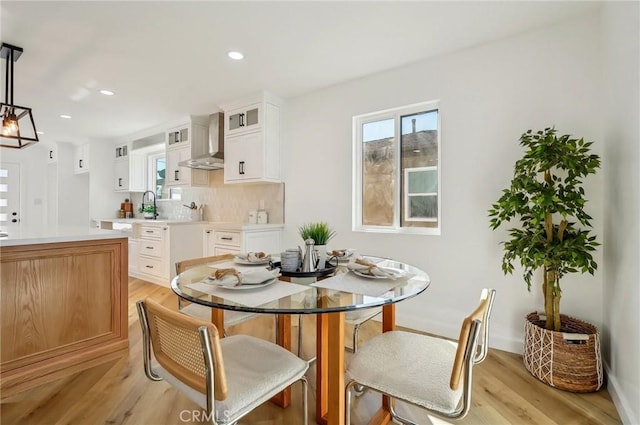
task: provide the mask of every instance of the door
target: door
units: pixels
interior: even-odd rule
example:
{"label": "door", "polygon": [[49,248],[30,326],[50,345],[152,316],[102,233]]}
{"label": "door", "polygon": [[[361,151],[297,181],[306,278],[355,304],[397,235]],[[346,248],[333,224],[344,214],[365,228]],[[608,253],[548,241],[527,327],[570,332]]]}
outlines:
{"label": "door", "polygon": [[0,231],[11,234],[12,230],[17,229],[20,225],[20,165],[16,163],[0,163]]}

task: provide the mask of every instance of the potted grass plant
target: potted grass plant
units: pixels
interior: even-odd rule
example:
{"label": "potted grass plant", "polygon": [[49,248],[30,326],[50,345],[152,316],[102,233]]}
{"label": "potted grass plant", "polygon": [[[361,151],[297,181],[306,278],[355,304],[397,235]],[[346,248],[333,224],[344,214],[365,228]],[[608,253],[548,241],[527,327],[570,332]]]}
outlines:
{"label": "potted grass plant", "polygon": [[299,233],[303,240],[312,239],[314,240],[315,246],[318,256],[318,269],[324,269],[326,264],[326,246],[329,240],[335,236],[335,231],[329,227],[329,225],[325,222],[313,222],[311,223],[306,223],[299,227]]}
{"label": "potted grass plant", "polygon": [[490,227],[495,230],[504,223],[512,223],[508,239],[502,242],[504,250],[502,269],[505,274],[512,274],[516,264],[522,267],[524,280],[530,292],[535,271],[542,270],[541,288],[544,301],[544,314],[530,313],[525,323],[524,362],[528,370],[539,379],[553,386],[570,391],[585,392],[598,390],[602,383],[602,365],[600,356],[598,331],[595,327],[583,321],[561,314],[560,309],[561,292],[560,281],[565,274],[579,272],[593,274],[598,266],[591,255],[599,244],[591,233],[591,218],[584,209],[587,202],[582,184],[584,179],[600,168],[600,158],[589,151],[592,143],[566,135],[558,136],[555,127],[535,132],[529,130],[520,136],[520,144],[525,150],[524,156],[515,163],[514,176],[509,187],[503,190],[502,195],[489,211]]}
{"label": "potted grass plant", "polygon": [[145,205],[143,209],[143,207],[140,207],[138,211],[142,213],[144,218],[147,219],[154,219],[156,216],[156,212],[157,214],[156,208],[152,205]]}

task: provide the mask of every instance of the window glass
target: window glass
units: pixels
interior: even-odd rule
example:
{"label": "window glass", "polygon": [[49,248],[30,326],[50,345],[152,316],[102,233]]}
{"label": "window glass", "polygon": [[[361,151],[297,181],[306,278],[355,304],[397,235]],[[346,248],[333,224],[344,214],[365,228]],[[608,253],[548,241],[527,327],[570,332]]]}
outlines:
{"label": "window glass", "polygon": [[393,196],[395,181],[395,149],[393,119],[389,119],[362,124],[362,134],[365,139],[362,144],[363,169],[362,206],[362,220],[364,224],[376,226],[388,226],[393,224],[394,218],[394,200]]}
{"label": "window glass", "polygon": [[155,192],[158,199],[163,198],[162,194],[164,189],[165,183],[166,161],[165,156],[155,158]]}
{"label": "window glass", "polygon": [[438,102],[426,102],[419,104],[354,117],[354,143],[356,147],[354,161],[355,173],[354,190],[354,230],[408,233],[440,234],[440,226],[439,113]]}

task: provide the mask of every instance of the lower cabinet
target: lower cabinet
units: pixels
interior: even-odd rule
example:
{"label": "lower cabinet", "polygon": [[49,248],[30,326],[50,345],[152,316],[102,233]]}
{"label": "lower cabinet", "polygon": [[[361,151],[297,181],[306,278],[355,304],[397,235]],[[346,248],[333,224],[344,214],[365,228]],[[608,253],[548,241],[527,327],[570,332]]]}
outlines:
{"label": "lower cabinet", "polygon": [[176,275],[175,268],[175,263],[182,260],[200,257],[202,253],[202,223],[182,223],[178,224],[156,223],[145,223],[143,224],[134,224],[133,236],[130,240],[130,246],[137,246],[137,253],[135,258],[130,261],[129,275],[144,280],[164,286],[169,287],[171,280]]}
{"label": "lower cabinet", "polygon": [[281,249],[282,225],[273,225],[268,227],[262,226],[248,226],[238,225],[238,227],[233,229],[223,229],[217,228],[215,226],[205,227],[203,235],[203,256],[208,256],[226,254],[233,254],[241,252],[256,252],[261,251],[270,254],[279,253]]}
{"label": "lower cabinet", "polygon": [[137,271],[139,267],[139,249],[140,243],[139,239],[129,238],[128,245],[129,252],[128,256],[129,262],[129,274],[131,274],[131,271]]}

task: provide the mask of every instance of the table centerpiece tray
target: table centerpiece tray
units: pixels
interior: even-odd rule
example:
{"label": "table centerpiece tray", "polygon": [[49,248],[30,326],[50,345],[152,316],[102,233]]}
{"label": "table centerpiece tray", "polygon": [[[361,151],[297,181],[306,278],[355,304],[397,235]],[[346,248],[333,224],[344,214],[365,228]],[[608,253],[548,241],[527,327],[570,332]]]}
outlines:
{"label": "table centerpiece tray", "polygon": [[272,262],[272,268],[280,268],[280,272],[282,276],[293,277],[301,277],[299,278],[308,277],[322,277],[330,275],[336,272],[337,266],[327,262],[325,268],[317,270],[312,272],[292,271],[286,271],[281,268],[281,262]]}

